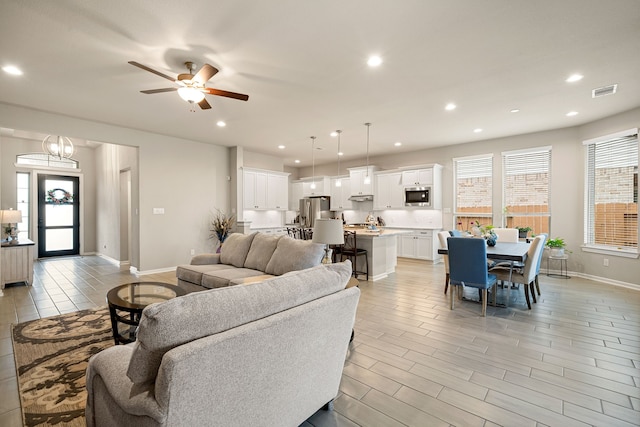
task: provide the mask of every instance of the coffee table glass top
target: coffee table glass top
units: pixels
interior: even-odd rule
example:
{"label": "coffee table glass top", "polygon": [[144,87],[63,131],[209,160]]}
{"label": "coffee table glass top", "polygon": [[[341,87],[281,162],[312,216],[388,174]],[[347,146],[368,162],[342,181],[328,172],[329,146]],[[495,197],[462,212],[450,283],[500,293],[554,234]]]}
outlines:
{"label": "coffee table glass top", "polygon": [[183,290],[177,286],[165,283],[157,282],[137,282],[119,286],[109,291],[107,296],[110,303],[123,308],[142,308],[153,303],[162,302],[186,294]]}

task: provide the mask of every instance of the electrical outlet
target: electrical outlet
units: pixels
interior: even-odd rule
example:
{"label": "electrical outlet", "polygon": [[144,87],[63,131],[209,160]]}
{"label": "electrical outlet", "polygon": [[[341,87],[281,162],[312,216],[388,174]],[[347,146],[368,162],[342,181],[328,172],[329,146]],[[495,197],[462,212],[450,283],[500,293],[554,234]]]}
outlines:
{"label": "electrical outlet", "polygon": [[191,249],[190,253],[191,255],[195,255],[195,249]]}
{"label": "electrical outlet", "polygon": [[609,259],[605,258],[603,260],[603,266],[608,267],[609,265]]}

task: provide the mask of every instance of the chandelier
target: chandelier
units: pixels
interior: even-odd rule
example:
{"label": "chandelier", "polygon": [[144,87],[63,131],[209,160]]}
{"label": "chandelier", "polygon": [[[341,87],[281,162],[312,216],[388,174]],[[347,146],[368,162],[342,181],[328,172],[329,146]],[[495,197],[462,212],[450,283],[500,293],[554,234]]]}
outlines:
{"label": "chandelier", "polygon": [[44,152],[54,157],[58,157],[59,159],[66,158],[71,158],[74,153],[74,147],[72,142],[68,137],[48,135],[43,139],[42,145]]}

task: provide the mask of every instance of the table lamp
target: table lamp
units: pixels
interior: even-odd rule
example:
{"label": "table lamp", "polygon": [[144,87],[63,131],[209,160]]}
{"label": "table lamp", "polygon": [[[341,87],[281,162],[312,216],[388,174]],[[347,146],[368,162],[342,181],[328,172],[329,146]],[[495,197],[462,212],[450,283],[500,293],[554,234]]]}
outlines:
{"label": "table lamp", "polygon": [[13,243],[17,243],[18,241],[16,231],[16,224],[22,222],[22,215],[21,211],[17,210],[2,210],[0,213],[1,218],[0,221],[1,224],[8,224],[8,227],[4,228],[7,235],[7,241]]}
{"label": "table lamp", "polygon": [[314,225],[312,241],[315,243],[320,243],[325,244],[325,255],[322,261],[323,264],[331,264],[330,249],[330,245],[340,245],[344,244],[344,234],[342,221],[338,219],[316,219]]}

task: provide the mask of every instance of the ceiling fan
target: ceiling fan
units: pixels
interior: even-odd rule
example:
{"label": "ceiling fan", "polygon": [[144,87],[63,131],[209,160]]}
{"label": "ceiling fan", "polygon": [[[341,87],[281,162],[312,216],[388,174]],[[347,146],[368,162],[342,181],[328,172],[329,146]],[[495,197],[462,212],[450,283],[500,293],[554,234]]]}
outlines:
{"label": "ceiling fan", "polygon": [[142,90],[141,92],[147,94],[152,94],[166,92],[177,91],[181,98],[192,104],[197,103],[201,109],[208,109],[212,108],[205,98],[205,94],[209,94],[247,101],[249,97],[247,95],[206,87],[205,83],[215,75],[220,70],[208,64],[204,64],[195,75],[193,73],[196,67],[193,62],[184,62],[189,72],[178,74],[177,78],[172,77],[134,61],[127,62],[132,65],[155,74],[176,83],[177,87],[148,90]]}

